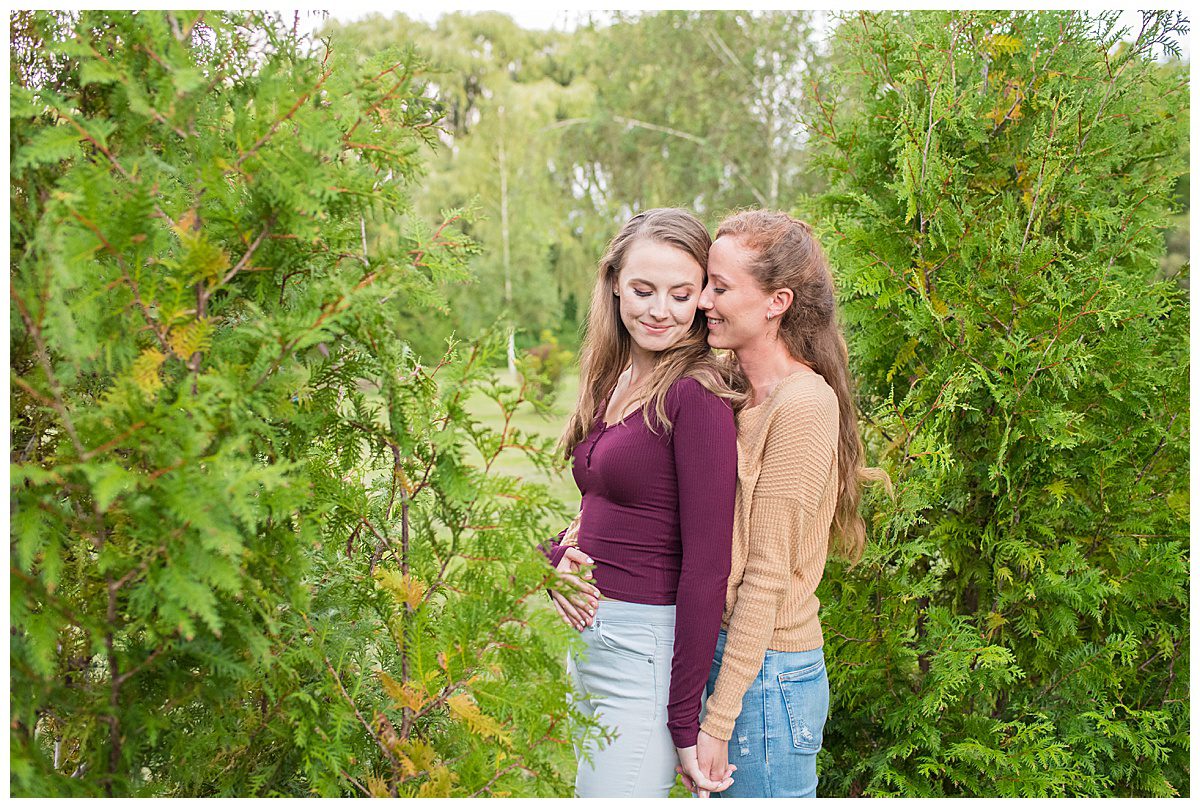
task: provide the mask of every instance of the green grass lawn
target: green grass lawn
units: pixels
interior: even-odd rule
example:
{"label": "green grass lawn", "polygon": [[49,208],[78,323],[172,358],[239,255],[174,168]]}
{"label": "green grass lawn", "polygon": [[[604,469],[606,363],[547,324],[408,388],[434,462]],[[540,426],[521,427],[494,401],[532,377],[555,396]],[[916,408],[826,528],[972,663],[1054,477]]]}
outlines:
{"label": "green grass lawn", "polygon": [[[524,403],[519,406],[511,422],[512,426],[526,433],[550,438],[557,441],[575,404],[578,390],[578,377],[576,373],[564,374],[558,386],[551,413],[547,415],[536,412],[532,404]],[[517,477],[527,481],[547,484],[553,496],[563,501],[572,512],[578,509],[580,495],[568,469],[559,474],[547,474],[538,469],[519,449],[505,449],[497,458],[492,467],[495,472]],[[504,427],[504,421],[500,406],[481,393],[475,393],[466,403],[468,411],[486,426],[498,432]],[[521,380],[515,375],[502,370],[498,375],[501,383],[518,388]]]}

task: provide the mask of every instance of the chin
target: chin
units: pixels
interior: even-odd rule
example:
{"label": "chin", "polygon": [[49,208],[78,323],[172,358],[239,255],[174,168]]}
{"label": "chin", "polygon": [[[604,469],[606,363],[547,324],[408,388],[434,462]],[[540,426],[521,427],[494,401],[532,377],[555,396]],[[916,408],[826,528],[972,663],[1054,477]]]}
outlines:
{"label": "chin", "polygon": [[632,339],[642,349],[649,352],[660,352],[671,348],[680,342],[686,335],[672,332],[652,337],[640,335]]}
{"label": "chin", "polygon": [[638,347],[645,351],[655,353],[660,352],[670,347],[671,341],[663,337],[649,339],[643,338],[635,338],[633,341]]}

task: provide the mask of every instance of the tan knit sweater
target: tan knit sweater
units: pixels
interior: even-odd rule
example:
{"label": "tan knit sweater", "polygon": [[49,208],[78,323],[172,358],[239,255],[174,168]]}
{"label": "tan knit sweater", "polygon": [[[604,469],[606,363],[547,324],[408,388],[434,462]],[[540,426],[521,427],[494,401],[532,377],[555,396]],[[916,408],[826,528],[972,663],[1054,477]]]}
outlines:
{"label": "tan knit sweater", "polygon": [[714,693],[708,698],[702,729],[715,738],[729,740],[745,693],[761,669],[766,650],[805,651],[823,646],[815,590],[823,574],[837,495],[837,447],[839,418],[837,396],[820,375],[805,369],[785,377],[765,401],[740,413],[738,443],[738,487],[736,499],[732,562],[723,621],[728,636]]}

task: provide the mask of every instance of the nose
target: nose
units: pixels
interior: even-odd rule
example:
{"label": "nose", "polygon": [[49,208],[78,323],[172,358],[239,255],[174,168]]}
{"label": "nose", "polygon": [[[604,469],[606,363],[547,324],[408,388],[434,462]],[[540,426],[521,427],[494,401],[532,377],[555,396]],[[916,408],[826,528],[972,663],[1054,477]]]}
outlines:
{"label": "nose", "polygon": [[649,315],[656,320],[666,319],[668,316],[668,310],[665,297],[656,295],[653,299],[649,311]]}
{"label": "nose", "polygon": [[706,285],[698,299],[698,308],[704,311],[708,311],[713,308],[713,296],[711,292],[711,287]]}

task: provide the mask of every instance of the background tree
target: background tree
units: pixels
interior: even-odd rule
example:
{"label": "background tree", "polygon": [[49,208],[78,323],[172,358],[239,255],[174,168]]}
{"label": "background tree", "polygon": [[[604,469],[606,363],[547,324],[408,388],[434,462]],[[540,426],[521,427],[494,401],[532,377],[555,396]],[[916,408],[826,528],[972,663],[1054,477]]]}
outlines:
{"label": "background tree", "polygon": [[[542,487],[495,472],[495,458],[518,447],[548,465],[548,442],[521,435],[509,423],[523,393],[498,387],[485,367],[500,348],[495,338],[457,348],[426,366],[394,334],[399,301],[445,302],[441,289],[462,279],[472,247],[453,212],[434,230],[404,214],[440,116],[412,50],[391,49],[360,62],[308,44],[278,18],[260,13],[18,12],[9,19],[13,42],[11,224],[12,415],[11,786],[14,795],[403,795],[562,794],[570,776],[560,630],[546,609],[531,607],[548,574],[531,543],[566,517]],[[485,428],[463,408],[471,394],[490,395],[505,416],[500,431]],[[394,234],[366,245],[366,219],[393,223]]]}
{"label": "background tree", "polygon": [[847,14],[833,45],[845,59],[811,121],[832,188],[815,203],[839,281],[871,451],[899,478],[897,505],[876,510],[871,548],[857,568],[831,571],[821,589],[834,699],[821,765],[824,793],[917,796],[1170,796],[1188,794],[1188,305],[1176,282],[1156,280],[1177,180],[1185,170],[1189,83],[1186,66],[1153,64],[1153,48],[1172,50],[1188,24],[1175,13],[1150,12],[1132,44],[1121,44],[1115,14],[1021,12]]}
{"label": "background tree", "polygon": [[[612,23],[586,28],[579,35],[597,98],[589,120],[571,134],[569,151],[606,218],[662,204],[684,205],[712,218],[738,206],[776,207],[807,189],[803,158],[806,136],[800,120],[804,81],[819,71],[821,45],[814,35],[813,12],[671,11],[644,15],[619,14]],[[673,67],[662,70],[662,55],[670,53]]]}

